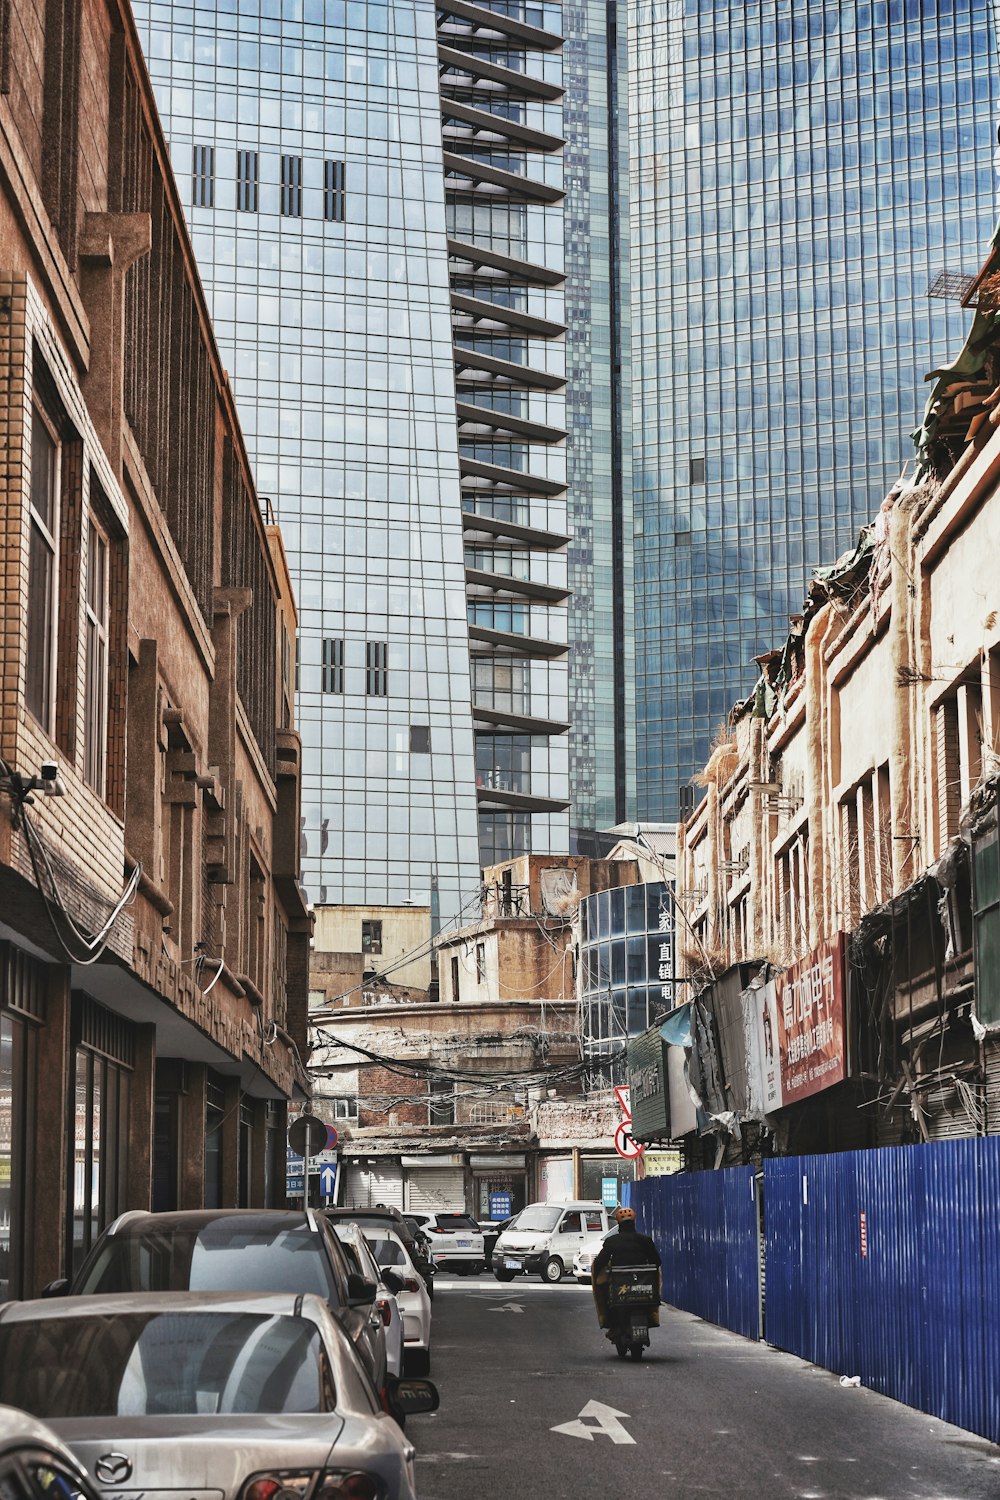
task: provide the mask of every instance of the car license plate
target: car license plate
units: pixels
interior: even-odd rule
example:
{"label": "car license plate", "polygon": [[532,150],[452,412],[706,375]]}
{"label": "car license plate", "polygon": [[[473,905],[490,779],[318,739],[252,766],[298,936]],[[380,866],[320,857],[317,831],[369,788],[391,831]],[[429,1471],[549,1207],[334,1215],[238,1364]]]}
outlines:
{"label": "car license plate", "polygon": [[504,1265],[505,1269],[520,1270],[521,1266],[519,1261],[511,1259],[504,1259]]}
{"label": "car license plate", "polygon": [[460,1239],[456,1240],[458,1248],[471,1248],[472,1241],[468,1239]]}

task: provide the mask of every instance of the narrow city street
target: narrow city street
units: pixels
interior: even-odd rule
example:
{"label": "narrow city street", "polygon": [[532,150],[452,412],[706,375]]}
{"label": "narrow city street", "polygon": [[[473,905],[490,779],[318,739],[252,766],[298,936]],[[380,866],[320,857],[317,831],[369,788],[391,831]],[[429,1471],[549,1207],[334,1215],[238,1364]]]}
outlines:
{"label": "narrow city street", "polygon": [[620,1362],[597,1328],[590,1291],[571,1282],[549,1288],[532,1278],[503,1286],[485,1278],[441,1282],[435,1302],[433,1376],[441,1391],[441,1411],[413,1422],[421,1500],[539,1500],[603,1494],[658,1497],[736,1497],[741,1500],[985,1500],[1000,1493],[1000,1447],[860,1388],[843,1388],[835,1375],[667,1308],[643,1363]]}

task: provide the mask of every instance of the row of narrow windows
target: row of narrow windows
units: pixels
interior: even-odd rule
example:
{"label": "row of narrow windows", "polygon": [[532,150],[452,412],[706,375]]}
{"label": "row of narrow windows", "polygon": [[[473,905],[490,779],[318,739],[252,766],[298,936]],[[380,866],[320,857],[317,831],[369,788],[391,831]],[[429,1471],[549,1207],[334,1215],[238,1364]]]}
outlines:
{"label": "row of narrow windows", "polygon": [[[257,150],[237,150],[236,206],[239,211],[253,213],[259,210],[260,182],[260,159]],[[193,147],[192,170],[193,206],[211,208],[215,206],[216,179],[214,146],[197,144]],[[344,161],[328,159],[324,162],[323,191],[323,214],[327,221],[343,223],[346,219],[346,165]],[[300,156],[283,154],[281,158],[280,211],[283,216],[301,217],[303,213],[303,160]]]}
{"label": "row of narrow windows", "polygon": [[[345,690],[344,640],[325,637],[323,641],[322,670],[322,689],[324,693],[342,694]],[[366,643],[366,696],[388,696],[388,647],[386,642],[370,641]]]}

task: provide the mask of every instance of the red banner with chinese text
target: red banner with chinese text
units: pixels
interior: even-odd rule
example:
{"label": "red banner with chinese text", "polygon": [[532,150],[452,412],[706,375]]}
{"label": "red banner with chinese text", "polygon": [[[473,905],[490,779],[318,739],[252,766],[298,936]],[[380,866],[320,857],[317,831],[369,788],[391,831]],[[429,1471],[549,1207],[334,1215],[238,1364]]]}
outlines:
{"label": "red banner with chinese text", "polygon": [[780,1053],[783,1107],[814,1094],[846,1078],[845,1027],[844,939],[841,934],[774,979],[780,1035]]}

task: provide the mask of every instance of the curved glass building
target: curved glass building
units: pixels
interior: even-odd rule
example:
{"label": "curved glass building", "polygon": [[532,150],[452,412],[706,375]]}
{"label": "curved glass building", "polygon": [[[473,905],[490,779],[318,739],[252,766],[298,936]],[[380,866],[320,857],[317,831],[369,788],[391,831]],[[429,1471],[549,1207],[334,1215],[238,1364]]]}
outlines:
{"label": "curved glass building", "polygon": [[950,359],[967,321],[953,290],[977,268],[993,228],[992,141],[997,98],[995,34],[988,0],[881,0],[632,0],[629,101],[635,543],[637,754],[640,818],[675,819],[692,772],[704,762],[712,730],[754,682],[753,656],[783,641],[811,569],[851,544],[898,475],[925,398],[924,374]]}

